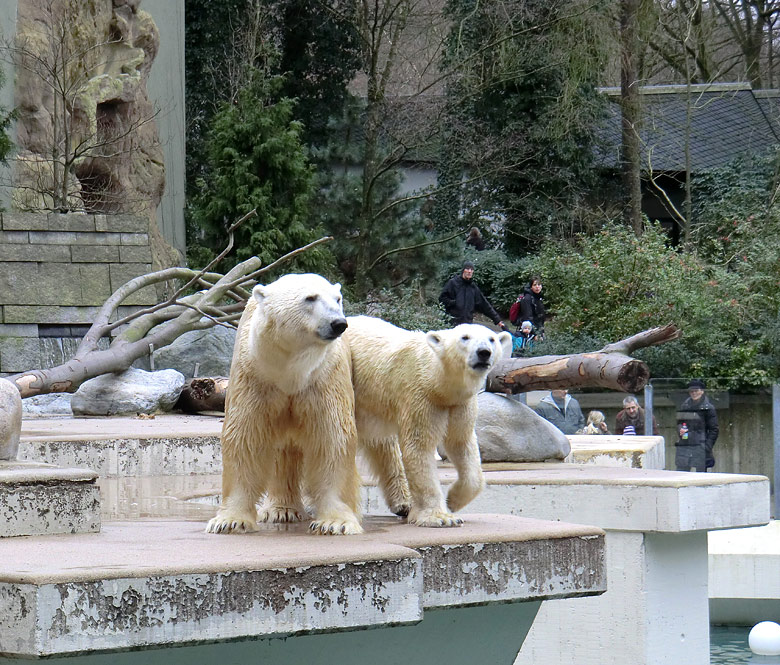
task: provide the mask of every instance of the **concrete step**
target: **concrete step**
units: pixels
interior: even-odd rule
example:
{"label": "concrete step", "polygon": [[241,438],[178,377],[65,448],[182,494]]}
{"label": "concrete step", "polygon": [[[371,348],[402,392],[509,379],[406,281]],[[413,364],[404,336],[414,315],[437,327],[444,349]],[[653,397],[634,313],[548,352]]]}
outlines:
{"label": "concrete step", "polygon": [[96,473],[88,469],[64,468],[34,462],[16,461],[0,461],[0,538],[38,535],[72,533],[92,533],[100,530],[100,499]]}

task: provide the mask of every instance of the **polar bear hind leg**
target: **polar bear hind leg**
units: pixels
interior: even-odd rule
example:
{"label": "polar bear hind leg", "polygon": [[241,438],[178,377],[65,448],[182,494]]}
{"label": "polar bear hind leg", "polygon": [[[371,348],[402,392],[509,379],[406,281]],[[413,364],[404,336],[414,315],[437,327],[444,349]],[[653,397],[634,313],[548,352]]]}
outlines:
{"label": "polar bear hind leg", "polygon": [[411,498],[398,442],[397,437],[389,437],[384,439],[361,440],[360,447],[373,473],[377,479],[380,489],[391,512],[399,516],[407,517],[411,508]]}

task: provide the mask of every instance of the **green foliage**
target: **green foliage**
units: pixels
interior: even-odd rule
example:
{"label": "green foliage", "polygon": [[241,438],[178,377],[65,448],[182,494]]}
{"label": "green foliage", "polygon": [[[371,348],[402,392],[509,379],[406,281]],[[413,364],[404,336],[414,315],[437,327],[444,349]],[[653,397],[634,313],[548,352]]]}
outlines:
{"label": "green foliage", "polygon": [[552,316],[546,328],[549,339],[564,334],[582,336],[593,340],[616,341],[652,327],[673,323],[684,332],[680,341],[637,352],[636,356],[648,359],[654,376],[718,375],[734,361],[735,348],[740,341],[741,323],[745,316],[744,288],[720,268],[706,265],[693,254],[677,252],[666,245],[665,235],[659,227],[649,225],[641,239],[625,226],[609,225],[594,237],[579,235],[571,243],[547,242],[530,264],[533,272],[542,274],[547,307]]}
{"label": "green foliage", "polygon": [[[257,209],[257,215],[237,229],[233,263],[256,255],[266,264],[286,253],[316,239],[320,234],[308,224],[309,201],[312,191],[312,173],[300,141],[300,124],[292,120],[293,102],[286,98],[276,101],[276,94],[281,83],[280,79],[267,79],[259,75],[238,96],[234,105],[224,104],[213,118],[206,143],[208,163],[206,175],[199,181],[199,191],[192,203],[191,211],[193,219],[206,232],[202,243],[216,252],[225,245],[225,230],[241,216],[253,209]],[[302,254],[297,266],[307,269],[322,269],[327,261],[326,252],[317,250]]]}
{"label": "green foliage", "polygon": [[398,287],[378,289],[370,293],[364,300],[346,305],[345,309],[349,315],[363,314],[384,319],[402,328],[409,330],[437,330],[450,327],[449,320],[445,313],[443,308],[437,301],[433,294],[427,294],[418,282]]}

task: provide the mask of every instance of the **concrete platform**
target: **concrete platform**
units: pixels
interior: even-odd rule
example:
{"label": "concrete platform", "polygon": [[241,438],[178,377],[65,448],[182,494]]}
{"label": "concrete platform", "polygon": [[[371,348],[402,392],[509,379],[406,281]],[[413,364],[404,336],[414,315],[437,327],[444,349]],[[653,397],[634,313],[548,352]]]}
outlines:
{"label": "concrete platform", "polygon": [[[425,529],[404,524],[397,518],[367,518],[363,536],[327,537],[310,535],[305,524],[264,526],[258,533],[220,536],[204,533],[202,522],[158,521],[108,523],[99,534],[0,540],[0,654],[16,657],[36,657],[148,647],[160,647],[244,638],[264,638],[424,622],[424,610],[602,594],[606,587],[603,532],[596,528],[503,516],[469,515],[460,529]],[[531,622],[518,628],[520,643]]]}
{"label": "concrete platform", "polygon": [[18,460],[42,461],[59,466],[86,467],[93,469],[102,477],[210,474],[221,472],[221,450],[219,438],[222,424],[222,417],[166,414],[148,418],[130,417],[100,418],[80,417],[23,419]]}
{"label": "concrete platform", "polygon": [[0,461],[0,539],[8,537],[68,533],[88,533],[100,531],[100,504],[96,473],[88,469],[62,468],[35,462]]}
{"label": "concrete platform", "polygon": [[665,469],[665,448],[663,436],[584,435],[571,435],[567,437],[571,446],[571,451],[564,461],[568,463],[587,464],[592,464],[600,466],[617,466],[641,469],[652,469],[661,470]]}
{"label": "concrete platform", "polygon": [[752,626],[763,620],[779,621],[780,617],[780,521],[774,520],[765,526],[708,533],[709,561],[710,617],[712,623],[720,624]]}

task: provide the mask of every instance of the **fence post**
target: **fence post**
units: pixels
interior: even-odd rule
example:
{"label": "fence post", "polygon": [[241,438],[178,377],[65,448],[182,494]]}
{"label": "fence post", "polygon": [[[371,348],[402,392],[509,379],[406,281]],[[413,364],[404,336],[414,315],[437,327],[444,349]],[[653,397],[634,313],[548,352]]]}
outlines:
{"label": "fence post", "polygon": [[644,420],[645,430],[644,428],[645,435],[653,435],[653,386],[648,382],[644,388],[644,409],[645,411]]}
{"label": "fence post", "polygon": [[774,476],[773,480],[774,496],[774,508],[773,515],[775,520],[780,519],[780,384],[774,384],[772,390],[773,439],[774,445]]}

